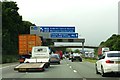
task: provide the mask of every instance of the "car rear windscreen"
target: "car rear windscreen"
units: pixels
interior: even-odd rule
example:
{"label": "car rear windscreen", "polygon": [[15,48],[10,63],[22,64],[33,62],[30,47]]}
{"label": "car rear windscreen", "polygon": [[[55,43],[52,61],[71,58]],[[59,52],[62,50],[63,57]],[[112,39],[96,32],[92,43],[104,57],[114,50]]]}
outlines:
{"label": "car rear windscreen", "polygon": [[109,53],[108,52],[107,57],[120,57],[120,53]]}
{"label": "car rear windscreen", "polygon": [[35,47],[34,52],[47,52],[47,49],[45,48],[36,48]]}
{"label": "car rear windscreen", "polygon": [[59,58],[59,56],[57,55],[51,55],[51,58]]}

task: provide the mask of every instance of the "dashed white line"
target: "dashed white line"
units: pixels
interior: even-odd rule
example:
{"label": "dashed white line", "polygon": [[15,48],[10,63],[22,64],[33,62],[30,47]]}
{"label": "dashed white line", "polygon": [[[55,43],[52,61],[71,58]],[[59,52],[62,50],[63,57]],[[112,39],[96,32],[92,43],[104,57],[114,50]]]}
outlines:
{"label": "dashed white line", "polygon": [[76,73],[78,71],[74,70],[72,70]]}
{"label": "dashed white line", "polygon": [[71,68],[72,68],[72,66],[68,66]]}
{"label": "dashed white line", "polygon": [[86,80],[86,78],[83,78],[83,80]]}
{"label": "dashed white line", "polygon": [[11,66],[7,66],[5,67],[0,68],[1,69],[7,68]]}
{"label": "dashed white line", "polygon": [[16,66],[16,64],[14,65],[7,66],[0,68],[1,69],[8,68],[9,67]]}

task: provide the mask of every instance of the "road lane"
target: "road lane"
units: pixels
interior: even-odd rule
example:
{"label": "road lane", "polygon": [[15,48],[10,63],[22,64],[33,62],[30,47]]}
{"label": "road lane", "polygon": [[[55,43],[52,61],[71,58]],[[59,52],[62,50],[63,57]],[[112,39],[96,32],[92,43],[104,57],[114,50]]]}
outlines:
{"label": "road lane", "polygon": [[[2,68],[2,77],[5,78],[86,78],[84,79],[88,78],[92,78],[90,79],[95,78],[101,78],[105,79],[107,77],[102,78],[104,77],[101,77],[101,75],[97,75],[95,72],[95,65],[94,63],[84,62],[85,61],[81,62],[71,62],[71,61],[67,59],[63,59],[65,60],[62,60],[60,65],[58,64],[52,64],[51,63],[50,68],[47,69],[43,72],[20,72],[14,71],[14,67],[19,64],[13,64],[10,66],[8,65],[4,66],[3,70]],[[109,78],[111,78],[110,76]]]}
{"label": "road lane", "polygon": [[21,73],[13,70],[15,66],[14,66],[3,68],[2,75],[3,73],[2,77],[5,78],[81,78],[81,76],[76,73],[68,67],[65,60],[62,60],[60,65],[58,64],[53,64],[49,67],[51,68],[46,69],[45,72],[23,72]]}
{"label": "road lane", "polygon": [[29,73],[25,75],[24,78],[29,78],[27,77],[32,78],[81,78],[81,76],[80,76],[76,73],[75,73],[67,66],[65,61],[63,60],[60,65],[58,64],[53,64],[49,67],[51,68],[49,68],[44,72],[38,73],[34,72],[36,73],[32,72],[27,72]]}
{"label": "road lane", "polygon": [[23,76],[27,73],[21,73],[23,74],[19,73],[18,73],[14,71],[14,67],[18,65],[19,64],[13,64],[15,65],[11,65],[7,66],[9,65],[3,67],[2,70],[2,78],[18,78]]}
{"label": "road lane", "polygon": [[95,72],[94,64],[93,63],[83,62],[76,61],[74,62],[69,61],[71,60],[66,59],[66,63],[67,61],[69,65],[72,66],[72,69],[77,71],[79,75],[80,75],[84,78],[101,78],[101,75],[97,75]]}
{"label": "road lane", "polygon": [[98,78],[96,79],[101,78],[99,79],[103,78],[102,79],[108,78],[112,78],[114,80],[116,78],[120,78],[120,77],[119,73],[118,75],[110,74],[106,77],[103,77],[99,74],[94,73],[96,72],[95,69],[95,63],[85,62],[84,61],[82,62],[77,61],[73,62],[69,61],[71,60],[66,59],[67,64],[72,67],[72,69],[76,70],[78,73],[80,75],[84,78],[92,78],[90,79],[94,78]]}

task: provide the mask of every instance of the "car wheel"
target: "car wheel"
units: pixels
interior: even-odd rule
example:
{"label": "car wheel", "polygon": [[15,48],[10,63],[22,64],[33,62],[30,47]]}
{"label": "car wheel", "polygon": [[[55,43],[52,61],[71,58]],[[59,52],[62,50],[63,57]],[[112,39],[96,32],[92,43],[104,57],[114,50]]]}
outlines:
{"label": "car wheel", "polygon": [[45,71],[45,66],[43,66],[42,71],[42,72]]}
{"label": "car wheel", "polygon": [[48,64],[45,64],[45,68],[48,68]]}
{"label": "car wheel", "polygon": [[80,62],[82,62],[82,59],[79,59]]}
{"label": "car wheel", "polygon": [[50,67],[50,63],[49,62],[45,64],[45,68],[46,68]]}
{"label": "car wheel", "polygon": [[73,62],[73,58],[71,61]]}
{"label": "car wheel", "polygon": [[48,63],[48,69],[50,67],[50,63]]}
{"label": "car wheel", "polygon": [[60,64],[60,62],[57,63]]}
{"label": "car wheel", "polygon": [[102,77],[105,77],[106,75],[106,73],[104,73],[104,69],[102,65],[101,68],[101,73]]}
{"label": "car wheel", "polygon": [[99,74],[97,67],[97,65],[95,65],[96,70],[96,74]]}

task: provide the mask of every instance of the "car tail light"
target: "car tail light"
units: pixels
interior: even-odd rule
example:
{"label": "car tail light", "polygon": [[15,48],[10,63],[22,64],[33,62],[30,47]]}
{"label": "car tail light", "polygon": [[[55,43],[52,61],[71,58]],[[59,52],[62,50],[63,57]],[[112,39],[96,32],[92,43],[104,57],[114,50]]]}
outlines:
{"label": "car tail light", "polygon": [[106,60],[106,63],[114,63],[114,61],[108,60]]}
{"label": "car tail light", "polygon": [[38,68],[38,70],[42,70],[42,68]]}

